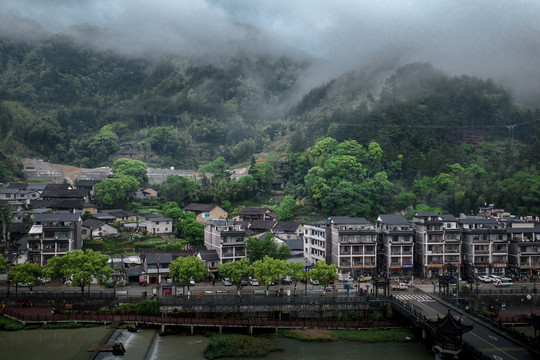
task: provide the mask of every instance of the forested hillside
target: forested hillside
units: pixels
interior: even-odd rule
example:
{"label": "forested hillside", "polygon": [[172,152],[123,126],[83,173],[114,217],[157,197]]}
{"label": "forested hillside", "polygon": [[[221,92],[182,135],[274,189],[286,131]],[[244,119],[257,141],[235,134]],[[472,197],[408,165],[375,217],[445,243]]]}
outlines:
{"label": "forested hillside", "polygon": [[[510,92],[489,80],[465,75],[454,77],[439,71],[429,64],[415,63],[395,68],[385,76],[384,86],[377,85],[380,74],[359,69],[307,90],[302,87],[311,65],[308,60],[269,54],[254,55],[241,52],[220,60],[173,56],[145,58],[126,57],[90,49],[64,35],[55,35],[44,39],[27,42],[0,41],[0,143],[3,154],[2,182],[19,176],[15,156],[41,157],[49,161],[87,167],[110,165],[113,159],[128,153],[152,166],[174,166],[186,169],[198,169],[201,165],[222,157],[226,167],[251,162],[255,153],[262,152],[277,142],[286,144],[272,169],[286,179],[286,193],[322,214],[367,216],[410,209],[422,204],[456,214],[472,211],[486,203],[494,203],[516,214],[540,215],[540,112],[520,107]],[[204,192],[193,198],[208,201],[235,201],[255,194],[264,186],[246,181],[233,191],[224,178],[212,186],[222,188],[211,190],[206,183]]]}
{"label": "forested hillside", "polygon": [[107,164],[110,156],[127,150],[143,154],[155,154],[145,159],[158,165],[196,168],[200,162],[223,154],[231,162],[245,161],[254,152],[261,149],[264,142],[256,138],[255,134],[264,134],[264,127],[274,121],[287,109],[298,78],[306,64],[283,57],[255,57],[242,54],[226,59],[219,66],[211,64],[204,59],[155,58],[151,60],[128,58],[87,49],[65,36],[57,35],[47,40],[35,43],[16,43],[5,40],[0,43],[1,63],[0,91],[3,100],[0,109],[1,129],[4,149],[17,145],[17,153],[22,156],[41,156],[51,161],[86,166],[97,166]]}

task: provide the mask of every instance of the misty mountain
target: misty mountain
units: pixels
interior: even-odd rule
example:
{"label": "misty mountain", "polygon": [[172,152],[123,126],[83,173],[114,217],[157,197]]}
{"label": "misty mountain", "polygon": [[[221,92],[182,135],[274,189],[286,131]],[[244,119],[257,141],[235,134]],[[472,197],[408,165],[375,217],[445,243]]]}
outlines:
{"label": "misty mountain", "polygon": [[[482,138],[503,139],[508,135],[508,126],[527,121],[527,113],[516,105],[511,93],[491,81],[467,76],[452,77],[426,63],[415,63],[395,69],[396,61],[375,62],[307,90],[303,89],[315,66],[310,60],[265,54],[258,56],[242,51],[212,63],[193,56],[183,57],[171,54],[153,58],[122,56],[110,51],[101,51],[80,39],[106,37],[106,31],[88,26],[80,26],[76,30],[52,36],[40,41],[16,41],[5,38],[0,44],[1,58],[0,90],[3,96],[1,129],[5,148],[18,143],[20,156],[43,156],[53,161],[89,166],[105,165],[108,160],[103,154],[117,156],[126,151],[140,154],[144,160],[160,165],[172,165],[195,169],[200,162],[224,155],[231,164],[244,161],[270,143],[297,130],[306,134],[300,147],[309,148],[318,137],[330,135],[339,140],[351,138],[364,143],[375,140],[385,145],[392,156],[403,152],[398,143],[423,155],[436,151],[432,145],[461,143],[464,137],[475,137],[480,130]],[[387,135],[389,127],[407,133],[408,144]],[[513,134],[516,140],[531,140],[531,132],[521,126]]]}

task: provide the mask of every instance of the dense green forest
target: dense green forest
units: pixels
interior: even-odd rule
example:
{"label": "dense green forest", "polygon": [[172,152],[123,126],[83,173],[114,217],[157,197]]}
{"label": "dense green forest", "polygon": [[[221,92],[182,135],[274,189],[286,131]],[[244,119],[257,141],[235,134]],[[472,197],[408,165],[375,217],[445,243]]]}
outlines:
{"label": "dense green forest", "polygon": [[[172,178],[160,190],[179,205],[190,200],[230,204],[270,192],[269,179],[277,173],[286,180],[285,193],[320,215],[354,215],[372,218],[379,213],[402,211],[422,206],[456,214],[473,211],[489,202],[518,215],[540,215],[540,111],[521,108],[509,91],[488,80],[465,75],[449,76],[426,63],[406,64],[389,74],[382,88],[375,85],[373,74],[359,69],[307,90],[302,87],[311,62],[284,56],[240,53],[218,60],[173,57],[131,58],[89,49],[63,35],[55,35],[43,40],[25,43],[0,38],[0,175],[3,182],[21,177],[19,157],[38,157],[53,162],[85,167],[108,165],[128,152],[149,165],[196,169],[207,163],[214,176],[196,184]],[[254,164],[255,154],[277,152],[271,160],[257,164],[241,182],[229,179],[225,170],[229,167]]]}

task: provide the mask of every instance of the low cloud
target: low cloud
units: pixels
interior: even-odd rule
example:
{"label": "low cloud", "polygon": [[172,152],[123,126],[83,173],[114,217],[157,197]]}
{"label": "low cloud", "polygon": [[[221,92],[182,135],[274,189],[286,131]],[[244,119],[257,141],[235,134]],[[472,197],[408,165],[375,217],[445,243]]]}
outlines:
{"label": "low cloud", "polygon": [[[540,12],[540,2],[523,0],[433,1],[418,0],[390,1],[363,1],[337,0],[333,1],[301,0],[296,1],[274,0],[251,1],[231,0],[150,1],[130,0],[90,0],[84,1],[62,0],[3,0],[3,15],[25,19],[41,24],[43,32],[74,34],[97,46],[135,55],[166,52],[212,57],[242,48],[247,51],[295,54],[311,58],[317,65],[317,76],[311,81],[324,81],[346,71],[395,61],[397,66],[414,61],[428,62],[452,75],[465,74],[485,78],[489,77],[511,89],[518,98],[527,105],[537,107],[540,97],[540,68],[537,63],[540,56],[540,23],[536,17]],[[11,36],[30,36],[22,31],[10,28]],[[3,35],[7,34],[4,27],[0,27]]]}

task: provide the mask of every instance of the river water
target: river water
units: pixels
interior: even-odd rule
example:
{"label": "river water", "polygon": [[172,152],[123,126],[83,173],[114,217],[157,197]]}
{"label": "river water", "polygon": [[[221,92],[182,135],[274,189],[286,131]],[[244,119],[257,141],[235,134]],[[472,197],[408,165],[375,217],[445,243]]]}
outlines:
{"label": "river water", "polygon": [[[101,342],[109,330],[103,327],[69,330],[33,330],[10,332],[0,332],[0,359],[22,359],[27,360],[52,358],[56,360],[89,359],[91,354],[88,350],[90,346]],[[422,343],[388,343],[366,344],[350,342],[326,342],[322,343],[302,342],[296,340],[283,338],[274,338],[275,343],[285,351],[272,353],[266,358],[273,360],[323,360],[335,358],[344,359],[386,360],[390,359],[411,360],[431,360],[435,357]],[[98,359],[147,360],[176,359],[199,360],[204,359],[203,352],[209,340],[203,336],[187,336],[171,334],[162,337],[156,336],[156,330],[146,329],[130,334],[126,329],[115,334],[117,340],[123,343],[127,351],[126,355],[117,357],[110,354],[101,353]],[[258,360],[262,358],[253,358]]]}

